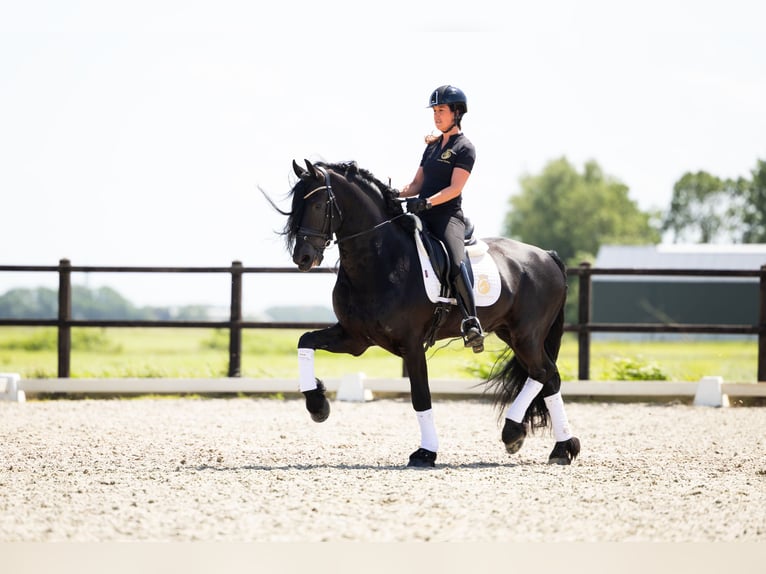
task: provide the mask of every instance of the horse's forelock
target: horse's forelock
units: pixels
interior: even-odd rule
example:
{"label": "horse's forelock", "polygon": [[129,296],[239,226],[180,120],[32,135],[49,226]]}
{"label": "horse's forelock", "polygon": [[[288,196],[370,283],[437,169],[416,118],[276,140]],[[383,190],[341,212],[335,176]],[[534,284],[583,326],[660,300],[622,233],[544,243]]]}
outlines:
{"label": "horse's forelock", "polygon": [[295,243],[302,218],[305,204],[304,199],[309,182],[303,179],[299,179],[290,191],[288,195],[292,199],[291,204],[291,209],[286,223],[281,234],[285,237],[288,250],[292,251]]}

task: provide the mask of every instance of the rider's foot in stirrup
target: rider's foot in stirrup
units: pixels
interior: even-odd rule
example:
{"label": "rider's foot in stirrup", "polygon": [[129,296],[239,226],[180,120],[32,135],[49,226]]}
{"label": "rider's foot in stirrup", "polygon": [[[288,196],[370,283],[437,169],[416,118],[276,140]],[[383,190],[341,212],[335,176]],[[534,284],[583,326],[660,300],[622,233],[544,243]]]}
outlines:
{"label": "rider's foot in stirrup", "polygon": [[461,329],[465,347],[471,347],[475,353],[481,353],[484,349],[484,344],[483,346],[484,336],[479,321],[474,317],[469,317],[462,322]]}

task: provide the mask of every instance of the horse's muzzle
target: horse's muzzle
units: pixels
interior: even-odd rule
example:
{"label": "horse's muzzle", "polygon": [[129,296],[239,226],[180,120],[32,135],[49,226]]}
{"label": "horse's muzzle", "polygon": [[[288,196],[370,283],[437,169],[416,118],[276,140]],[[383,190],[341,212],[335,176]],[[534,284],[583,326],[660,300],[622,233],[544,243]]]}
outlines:
{"label": "horse's muzzle", "polygon": [[293,261],[297,266],[300,271],[308,271],[314,267],[320,265],[323,259],[323,253],[307,242],[301,242],[295,249],[293,253]]}

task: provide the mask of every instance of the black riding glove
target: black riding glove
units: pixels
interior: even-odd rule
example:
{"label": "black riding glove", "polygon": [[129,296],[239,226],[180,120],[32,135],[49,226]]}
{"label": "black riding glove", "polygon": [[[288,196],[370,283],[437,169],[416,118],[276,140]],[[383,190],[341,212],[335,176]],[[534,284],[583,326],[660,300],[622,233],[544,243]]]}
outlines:
{"label": "black riding glove", "polygon": [[424,211],[430,208],[432,206],[425,199],[419,198],[407,198],[407,210],[409,213],[416,214]]}

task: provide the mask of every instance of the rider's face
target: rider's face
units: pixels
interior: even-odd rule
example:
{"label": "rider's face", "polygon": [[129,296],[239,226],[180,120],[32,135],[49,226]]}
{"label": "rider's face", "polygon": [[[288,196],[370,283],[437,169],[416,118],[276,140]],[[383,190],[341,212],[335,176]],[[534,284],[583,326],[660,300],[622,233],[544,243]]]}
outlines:
{"label": "rider's face", "polygon": [[434,120],[434,123],[437,129],[444,130],[451,126],[454,121],[454,112],[451,111],[449,105],[443,104],[439,104],[432,107]]}

